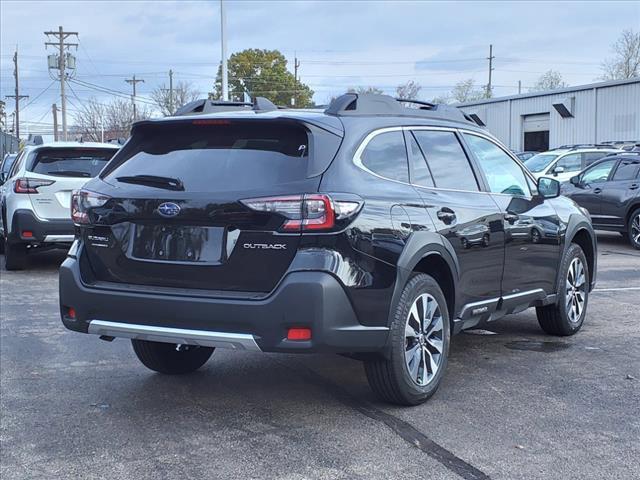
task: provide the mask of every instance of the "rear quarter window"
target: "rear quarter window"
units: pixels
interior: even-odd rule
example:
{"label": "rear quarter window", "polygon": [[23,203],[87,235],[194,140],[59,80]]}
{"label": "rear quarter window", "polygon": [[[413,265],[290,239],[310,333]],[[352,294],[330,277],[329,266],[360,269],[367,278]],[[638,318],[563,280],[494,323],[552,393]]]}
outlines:
{"label": "rear quarter window", "polygon": [[376,174],[389,179],[405,182],[409,182],[409,175],[407,155],[403,133],[399,131],[394,131],[381,133],[372,138],[366,146],[360,157],[362,165]]}

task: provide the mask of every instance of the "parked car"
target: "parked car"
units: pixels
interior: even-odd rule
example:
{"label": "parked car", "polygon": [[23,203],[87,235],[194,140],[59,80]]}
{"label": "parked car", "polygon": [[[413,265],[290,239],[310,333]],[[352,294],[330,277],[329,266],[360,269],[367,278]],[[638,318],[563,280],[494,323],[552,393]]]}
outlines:
{"label": "parked car", "polygon": [[536,155],[541,152],[533,151],[522,151],[518,152],[514,152],[517,158],[524,162],[535,155]]}
{"label": "parked car", "polygon": [[7,176],[14,162],[18,155],[18,153],[7,153],[3,159],[0,163],[0,180]]}
{"label": "parked car", "polygon": [[[152,370],[170,374],[192,372],[203,365],[217,347],[269,352],[337,352],[363,360],[371,388],[384,400],[403,405],[421,404],[435,392],[445,373],[451,335],[535,305],[541,329],[552,335],[573,335],[581,328],[596,274],[596,241],[588,216],[569,199],[559,196],[559,182],[546,177],[537,181],[505,146],[454,107],[415,102],[418,108],[409,108],[388,96],[348,94],[336,98],[325,111],[281,110],[262,98],[255,105],[229,104],[226,112],[207,113],[226,105],[209,101],[194,102],[180,112],[186,115],[135,123],[130,140],[105,168],[72,199],[72,216],[77,226],[77,238],[60,270],[60,308],[63,325],[74,331],[98,335],[103,339],[130,338],[139,361]],[[531,235],[510,236],[517,221],[527,219],[527,230],[537,225],[554,241],[533,241]]]}
{"label": "parked car", "polygon": [[611,153],[619,153],[621,151],[609,146],[587,146],[579,145],[577,146],[566,146],[540,153],[530,158],[524,162],[528,169],[533,173],[536,178],[545,177],[550,177],[555,179],[562,183],[568,182],[570,178],[578,173],[594,162]]}
{"label": "parked car", "polygon": [[74,239],[74,227],[69,211],[72,190],[81,188],[86,181],[98,174],[118,149],[118,146],[96,143],[57,142],[27,145],[17,157],[8,173],[2,172],[0,192],[0,246],[5,252],[5,269],[16,270],[26,267],[27,253],[34,249],[61,247],[68,248]]}
{"label": "parked car", "polygon": [[570,183],[563,186],[563,193],[588,210],[592,218],[594,228],[625,233],[633,247],[640,249],[640,152],[634,152],[605,157],[571,179]]}

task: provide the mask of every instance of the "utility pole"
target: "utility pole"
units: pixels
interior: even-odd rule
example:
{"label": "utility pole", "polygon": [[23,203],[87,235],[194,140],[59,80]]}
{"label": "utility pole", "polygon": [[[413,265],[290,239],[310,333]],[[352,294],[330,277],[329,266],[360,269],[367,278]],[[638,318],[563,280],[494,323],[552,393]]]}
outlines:
{"label": "utility pole", "polygon": [[171,68],[169,71],[169,111],[170,115],[173,115],[174,111],[174,102],[173,81],[173,72]]}
{"label": "utility pole", "polygon": [[492,45],[490,45],[489,52],[489,57],[486,58],[489,60],[489,67],[488,82],[486,90],[486,98],[491,98],[492,94],[492,73],[493,69],[492,64],[494,58],[493,54]]}
{"label": "utility pole", "polygon": [[52,106],[53,126],[54,137],[54,141],[58,142],[57,141],[59,140],[58,133],[58,122],[57,115],[58,109],[56,104],[54,103]]}
{"label": "utility pole", "polygon": [[300,63],[298,59],[297,60],[297,55],[298,54],[294,53],[294,77],[295,81],[294,86],[294,95],[293,106],[297,106],[298,104],[298,68],[300,67]]}
{"label": "utility pole", "polygon": [[222,74],[222,101],[229,101],[228,80],[227,58],[226,39],[226,16],[225,5],[224,0],[220,0],[221,22],[221,52]]}
{"label": "utility pole", "polygon": [[521,80],[519,80],[518,83],[518,94],[521,94]]}
{"label": "utility pole", "polygon": [[132,97],[133,111],[133,121],[135,122],[137,118],[137,113],[135,100],[136,96],[136,84],[142,82],[144,82],[144,79],[136,79],[135,73],[131,79],[125,79],[125,82],[132,85],[133,91]]}
{"label": "utility pole", "polygon": [[[67,62],[72,61],[74,65],[70,66],[71,69],[75,69],[75,58],[70,55],[68,59],[66,49],[71,46],[77,47],[78,43],[65,42],[69,36],[78,36],[78,32],[65,32],[61,25],[57,31],[52,31],[44,32],[47,37],[52,36],[57,39],[57,42],[45,42],[45,46],[53,46],[59,48],[57,63],[57,68],[59,71],[59,75],[61,98],[62,130],[63,140],[67,140],[66,100],[65,87]],[[51,63],[48,68],[52,70]]]}
{"label": "utility pole", "polygon": [[15,95],[7,95],[6,98],[15,98],[14,132],[15,136],[19,139],[19,103],[21,99],[28,98],[28,96],[22,95],[19,94],[19,82],[18,59],[18,53],[17,47],[13,57],[14,67],[15,89]]}

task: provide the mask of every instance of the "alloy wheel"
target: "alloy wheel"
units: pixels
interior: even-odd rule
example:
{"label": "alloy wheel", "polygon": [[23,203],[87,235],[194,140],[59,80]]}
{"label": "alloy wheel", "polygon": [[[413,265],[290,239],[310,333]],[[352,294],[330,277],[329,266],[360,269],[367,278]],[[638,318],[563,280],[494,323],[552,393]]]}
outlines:
{"label": "alloy wheel", "polygon": [[580,258],[574,258],[571,262],[567,274],[566,285],[566,302],[565,306],[568,318],[573,323],[577,323],[580,319],[584,309],[586,300],[586,276],[584,266]]}
{"label": "alloy wheel", "polygon": [[443,319],[439,306],[435,298],[428,294],[422,294],[416,298],[412,305],[407,317],[405,329],[405,362],[409,373],[413,381],[421,386],[426,386],[436,375],[443,361],[444,338]]}
{"label": "alloy wheel", "polygon": [[636,216],[635,217],[631,223],[631,237],[633,241],[636,245],[640,245],[640,214]]}

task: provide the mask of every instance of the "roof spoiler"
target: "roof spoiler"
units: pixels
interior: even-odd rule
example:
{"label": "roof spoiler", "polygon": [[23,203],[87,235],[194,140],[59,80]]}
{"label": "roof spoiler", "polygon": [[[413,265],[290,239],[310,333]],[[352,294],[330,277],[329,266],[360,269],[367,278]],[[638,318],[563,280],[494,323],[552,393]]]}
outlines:
{"label": "roof spoiler", "polygon": [[471,123],[475,125],[484,126],[458,108],[442,104],[436,104],[412,99],[394,98],[390,96],[377,94],[365,94],[347,93],[334,99],[325,110],[325,114],[337,116],[380,115],[390,115],[437,118],[454,121]]}
{"label": "roof spoiler", "polygon": [[255,97],[251,103],[247,102],[242,102],[226,101],[203,99],[193,101],[182,106],[175,112],[174,116],[214,113],[234,111],[248,111],[252,110],[258,113],[277,110],[277,106],[267,99],[263,97]]}

